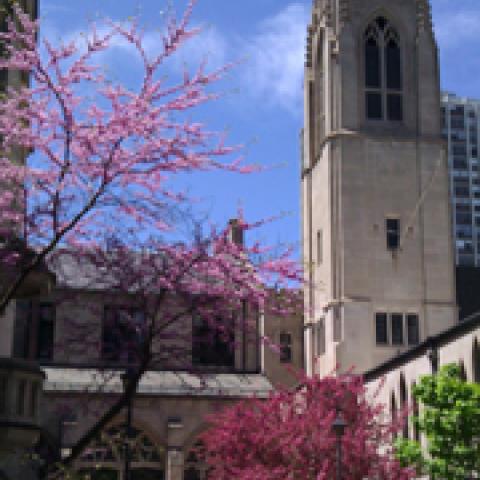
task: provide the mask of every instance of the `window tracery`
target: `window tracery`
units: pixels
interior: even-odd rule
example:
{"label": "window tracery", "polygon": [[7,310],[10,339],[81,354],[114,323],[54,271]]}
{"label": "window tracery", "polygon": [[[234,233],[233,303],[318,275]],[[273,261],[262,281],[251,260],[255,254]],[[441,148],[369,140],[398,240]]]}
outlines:
{"label": "window tracery", "polygon": [[134,427],[130,427],[130,434],[127,441],[125,436],[126,429],[124,425],[116,425],[106,430],[86,449],[79,462],[79,469],[84,475],[85,480],[124,480],[122,476],[124,463],[125,445],[128,441],[132,472],[131,471],[131,480],[160,480],[164,479],[165,463],[165,450],[154,443],[146,433]]}
{"label": "window tracery", "polygon": [[364,33],[365,57],[365,90],[366,112],[367,119],[374,120],[403,121],[402,69],[400,39],[397,31],[385,17],[379,16],[369,24]]}

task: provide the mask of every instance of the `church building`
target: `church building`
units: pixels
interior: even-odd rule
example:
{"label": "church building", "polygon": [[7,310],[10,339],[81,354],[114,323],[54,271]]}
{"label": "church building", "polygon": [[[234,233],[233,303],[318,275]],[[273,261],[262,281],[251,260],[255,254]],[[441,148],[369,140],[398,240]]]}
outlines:
{"label": "church building", "polygon": [[439,70],[437,50],[428,0],[316,0],[308,33],[305,73],[305,124],[303,140],[303,164],[301,170],[304,262],[308,286],[305,290],[306,320],[305,349],[310,373],[328,374],[335,370],[364,372],[455,324],[457,319],[451,215],[446,150],[441,134]]}
{"label": "church building", "polygon": [[[480,315],[472,309],[471,293],[479,290],[475,282],[466,287],[464,275],[456,276],[446,143],[441,136],[441,112],[438,53],[428,0],[315,0],[308,32],[305,71],[305,113],[301,170],[303,255],[306,276],[305,301],[305,346],[307,372],[321,376],[350,370],[363,374],[369,391],[377,392],[376,401],[384,404],[393,419],[400,408],[417,406],[411,392],[421,376],[437,372],[443,364],[457,363],[464,379],[480,383]],[[403,433],[405,437],[418,438],[413,425],[406,424]],[[468,315],[458,315],[457,297]]]}

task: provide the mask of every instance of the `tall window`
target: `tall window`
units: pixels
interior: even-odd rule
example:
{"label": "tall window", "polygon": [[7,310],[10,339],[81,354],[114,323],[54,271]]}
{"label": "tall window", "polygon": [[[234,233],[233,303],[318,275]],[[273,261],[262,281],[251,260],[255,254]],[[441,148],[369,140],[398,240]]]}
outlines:
{"label": "tall window", "polygon": [[55,323],[55,305],[51,303],[40,303],[27,300],[17,300],[16,305],[14,334],[13,347],[13,355],[17,358],[34,358],[41,361],[54,359]]}
{"label": "tall window", "polygon": [[104,310],[102,341],[102,359],[107,361],[124,362],[136,362],[140,357],[140,348],[145,326],[145,315],[143,310],[131,307],[111,306],[106,306]]}
{"label": "tall window", "polygon": [[401,314],[393,313],[391,316],[392,339],[392,345],[403,345],[404,342],[403,337],[403,315]]}
{"label": "tall window", "polygon": [[37,348],[36,357],[40,360],[52,360],[54,353],[55,316],[55,306],[52,304],[40,304],[38,313],[37,336]]}
{"label": "tall window", "polygon": [[365,50],[365,85],[366,115],[369,120],[403,121],[403,107],[401,55],[399,34],[385,17],[379,16],[367,27],[364,38]]}
{"label": "tall window", "polygon": [[[198,315],[193,317],[192,334],[192,362],[194,366],[201,366],[234,367],[235,362],[234,349],[234,335],[233,326],[231,322],[222,326],[221,320],[210,321]],[[226,327],[221,330],[221,326]]]}
{"label": "tall window", "polygon": [[377,312],[375,315],[375,336],[377,345],[384,345],[403,346],[406,344],[411,346],[420,344],[420,333],[419,318],[418,314],[414,313],[405,314],[401,313],[395,313]]}
{"label": "tall window", "polygon": [[381,345],[388,343],[388,334],[387,317],[387,313],[377,313],[375,317],[376,337],[376,343]]}
{"label": "tall window", "polygon": [[417,345],[419,342],[419,319],[417,314],[407,314],[407,339],[409,345]]}
{"label": "tall window", "polygon": [[386,238],[387,248],[390,250],[395,250],[399,249],[400,245],[400,220],[397,218],[386,218]]}

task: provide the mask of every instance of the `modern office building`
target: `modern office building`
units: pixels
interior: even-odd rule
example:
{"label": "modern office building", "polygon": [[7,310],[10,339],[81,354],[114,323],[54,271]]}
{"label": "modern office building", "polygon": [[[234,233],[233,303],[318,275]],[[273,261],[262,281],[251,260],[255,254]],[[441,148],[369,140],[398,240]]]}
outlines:
{"label": "modern office building", "polygon": [[459,266],[467,266],[476,267],[480,266],[480,183],[479,160],[479,140],[480,100],[461,97],[451,93],[443,93],[441,98],[442,126],[442,133],[448,143],[448,157],[452,200],[456,263]]}

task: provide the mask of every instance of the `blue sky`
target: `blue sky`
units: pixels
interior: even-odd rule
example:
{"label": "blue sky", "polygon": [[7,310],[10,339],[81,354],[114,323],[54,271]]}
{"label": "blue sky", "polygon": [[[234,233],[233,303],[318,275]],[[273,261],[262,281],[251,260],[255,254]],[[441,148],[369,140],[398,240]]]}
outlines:
{"label": "blue sky", "polygon": [[[230,143],[244,145],[244,154],[247,162],[263,165],[267,171],[247,176],[228,174],[201,174],[182,179],[181,188],[186,187],[191,194],[203,201],[195,207],[217,223],[225,222],[241,205],[248,219],[254,220],[279,215],[284,216],[256,233],[255,237],[269,244],[284,243],[298,245],[300,229],[299,154],[299,132],[303,122],[302,85],[305,29],[310,15],[311,0],[289,2],[285,0],[198,0],[193,17],[193,24],[203,26],[202,34],[187,45],[184,52],[171,68],[175,70],[185,63],[194,68],[206,55],[212,68],[230,61],[242,60],[217,87],[223,98],[191,116],[206,121],[211,128],[228,131]],[[432,0],[434,21],[440,48],[442,88],[465,96],[480,97],[480,56],[477,51],[480,40],[480,0]],[[153,41],[155,32],[161,24],[163,13],[171,3],[180,12],[185,0],[83,0],[77,3],[60,0],[39,0],[43,34],[54,38],[71,36],[87,28],[88,20],[97,16],[123,20],[132,15],[140,15]],[[118,48],[118,56],[109,59],[117,77],[128,82],[135,78],[135,65],[128,61],[127,53]]]}

